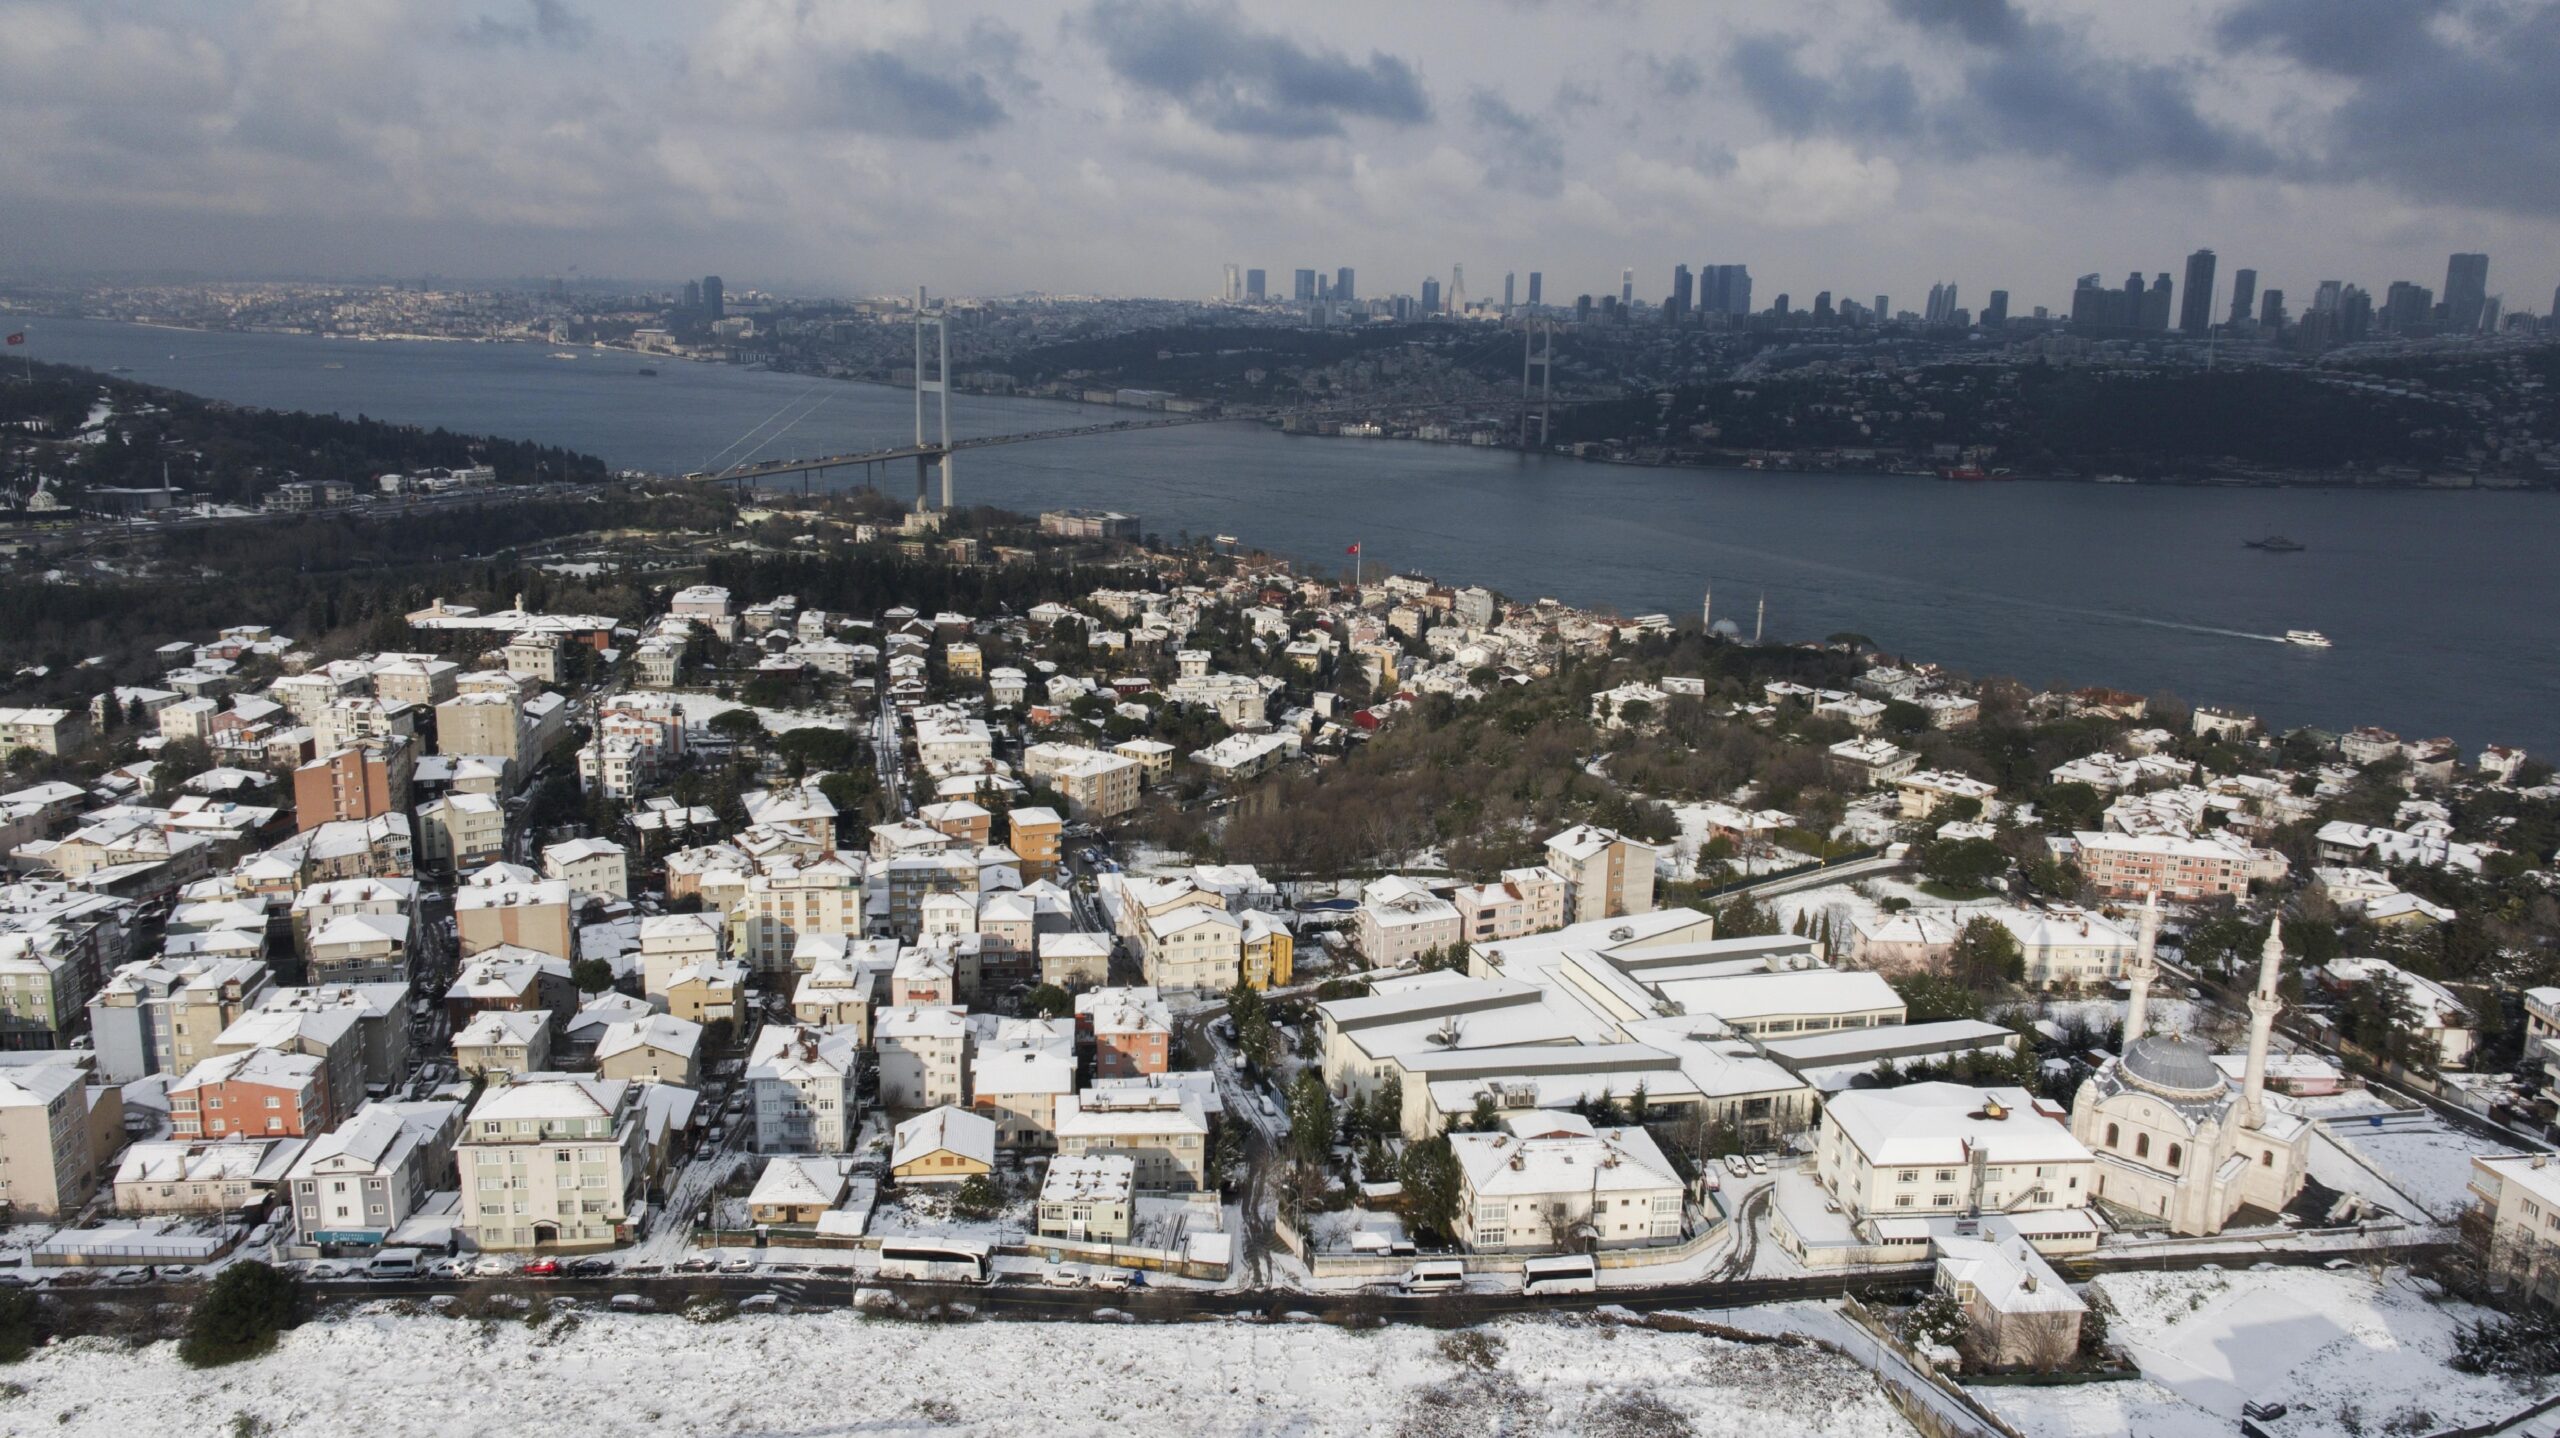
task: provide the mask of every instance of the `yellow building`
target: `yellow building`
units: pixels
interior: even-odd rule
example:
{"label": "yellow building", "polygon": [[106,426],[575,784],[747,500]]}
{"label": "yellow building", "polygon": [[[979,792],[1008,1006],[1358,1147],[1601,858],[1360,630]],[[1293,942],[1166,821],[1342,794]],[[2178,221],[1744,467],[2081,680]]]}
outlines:
{"label": "yellow building", "polygon": [[1248,910],[1242,916],[1244,931],[1242,945],[1241,979],[1250,989],[1263,990],[1287,986],[1291,981],[1294,946],[1293,936],[1284,923],[1274,916],[1259,910]]}

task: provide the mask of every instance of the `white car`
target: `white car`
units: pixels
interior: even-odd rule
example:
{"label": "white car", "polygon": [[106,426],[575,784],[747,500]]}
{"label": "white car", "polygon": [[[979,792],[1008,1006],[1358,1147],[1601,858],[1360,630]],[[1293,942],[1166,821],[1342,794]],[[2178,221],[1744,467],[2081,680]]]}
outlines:
{"label": "white car", "polygon": [[1748,1158],[1748,1169],[1754,1176],[1766,1176],[1769,1171],[1769,1166],[1765,1156],[1754,1154]]}
{"label": "white car", "polygon": [[1740,1155],[1727,1155],[1723,1161],[1730,1174],[1738,1178],[1748,1176],[1749,1170],[1747,1165]]}

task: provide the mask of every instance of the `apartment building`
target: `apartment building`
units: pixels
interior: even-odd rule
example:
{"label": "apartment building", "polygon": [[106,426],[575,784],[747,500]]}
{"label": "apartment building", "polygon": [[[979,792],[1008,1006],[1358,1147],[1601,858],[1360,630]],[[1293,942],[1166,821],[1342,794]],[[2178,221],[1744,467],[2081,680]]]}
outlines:
{"label": "apartment building", "polygon": [[1566,885],[1565,919],[1570,924],[1651,912],[1657,851],[1611,830],[1579,824],[1552,837],[1546,843],[1547,867],[1562,877]]}
{"label": "apartment building", "polygon": [[416,751],[414,742],[400,735],[340,748],[297,767],[292,778],[297,830],[308,831],[334,821],[366,820],[407,810]]}
{"label": "apartment building", "polygon": [[53,1219],[76,1212],[95,1190],[95,1161],[85,1073],[78,1065],[48,1064],[0,1067],[0,1201],[14,1220]]}
{"label": "apartment building", "polygon": [[856,1086],[860,1067],[860,1048],[850,1035],[796,1024],[769,1024],[760,1029],[745,1072],[755,1124],[754,1148],[763,1153],[840,1153],[849,1151],[859,1127],[859,1103]]}
{"label": "apartment building", "polygon": [[638,1086],[621,1081],[544,1073],[487,1091],[472,1110],[455,1149],[465,1225],[477,1247],[488,1251],[600,1248],[622,1239],[631,1197],[641,1190],[649,1173],[649,1130]]}
{"label": "apartment building", "polygon": [[2226,830],[2194,836],[2084,832],[2074,834],[2072,847],[2086,879],[2101,896],[2111,899],[2138,899],[2155,892],[2166,902],[2195,903],[2219,896],[2246,896],[2252,883],[2281,881],[2290,868],[2282,854],[2255,846]]}
{"label": "apartment building", "polygon": [[344,1125],[310,1140],[293,1161],[283,1184],[290,1209],[294,1242],[303,1247],[378,1246],[411,1217],[431,1194],[450,1188],[456,1178],[454,1147],[463,1123],[463,1105],[451,1100],[369,1103]]}
{"label": "apartment building", "polygon": [[435,706],[438,753],[492,757],[519,764],[526,758],[523,748],[523,710],[516,693],[484,691],[459,694]]}
{"label": "apartment building", "polygon": [[1058,1157],[1064,1161],[1119,1154],[1132,1160],[1134,1183],[1139,1190],[1194,1191],[1205,1186],[1208,1123],[1198,1098],[1186,1090],[1149,1088],[1089,1088],[1056,1100],[1054,1118]]}
{"label": "apartment building", "polygon": [[1553,930],[1565,926],[1569,884],[1562,874],[1546,865],[1504,871],[1498,883],[1460,886],[1449,900],[1458,912],[1460,939],[1466,943],[1499,941]]}
{"label": "apartment building", "polygon": [[184,1074],[213,1053],[217,1037],[232,1023],[257,1006],[273,985],[268,965],[255,958],[217,958],[174,964],[163,961],[137,961],[121,966],[87,1004],[99,1076],[116,1082],[130,1082],[156,1073]]}
{"label": "apartment building", "polygon": [[1531,1110],[1506,1115],[1498,1132],[1452,1133],[1448,1138],[1462,1175],[1456,1237],[1470,1250],[1480,1252],[1540,1252],[1606,1250],[1675,1243],[1686,1237],[1683,1180],[1642,1127],[1599,1127],[1573,1113]]}
{"label": "apartment building", "polygon": [[324,1060],[311,1055],[262,1049],[245,1049],[205,1059],[168,1087],[174,1136],[187,1140],[233,1136],[301,1136],[323,1130],[330,1122],[324,1098]]}
{"label": "apartment building", "polygon": [[2097,1156],[2071,1134],[2063,1110],[2016,1087],[1978,1088],[1935,1082],[1836,1094],[1826,1106],[1817,1143],[1817,1179],[1853,1224],[1872,1218],[1919,1217],[1984,1211],[2010,1213],[2087,1207],[2093,1196]]}
{"label": "apartment building", "polygon": [[953,1005],[911,1005],[883,1009],[875,1016],[873,1034],[876,1057],[878,1101],[883,1108],[901,1112],[916,1112],[940,1106],[965,1104],[967,1061],[971,1043],[966,1011]]}

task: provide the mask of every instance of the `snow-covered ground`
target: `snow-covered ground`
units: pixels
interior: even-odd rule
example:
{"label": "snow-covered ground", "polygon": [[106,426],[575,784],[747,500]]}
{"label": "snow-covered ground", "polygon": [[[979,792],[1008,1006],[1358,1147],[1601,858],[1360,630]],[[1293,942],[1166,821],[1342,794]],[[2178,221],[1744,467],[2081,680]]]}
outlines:
{"label": "snow-covered ground", "polygon": [[2511,1415],[2533,1401],[2499,1380],[2461,1375],[2448,1367],[2458,1324],[2483,1316],[2465,1304],[2433,1301],[2403,1274],[2378,1285],[2362,1272],[2286,1269],[2262,1271],[2115,1274],[2092,1283],[2111,1306],[2110,1337],[2134,1356],[2145,1376],[2139,1381],[2045,1388],[1978,1385],[1975,1394],[2032,1438],[2119,1434],[2143,1438],[2223,1438],[2234,1431],[2244,1401],[2283,1402],[2293,1411],[2275,1430],[2283,1433],[2430,1432]]}
{"label": "snow-covered ground", "polygon": [[1880,1438],[1912,1432],[1862,1369],[1822,1351],[1742,1344],[1592,1321],[1519,1319],[1457,1337],[1412,1326],[1357,1332],[1314,1325],[984,1323],[929,1327],[852,1315],[744,1316],[713,1324],[589,1311],[542,1327],[380,1311],[304,1326],[262,1360],[206,1375],[181,1366],[167,1343],[136,1352],[100,1339],[57,1344],[9,1371],[22,1390],[0,1407],[0,1430],[78,1438],[244,1431],[393,1438],[468,1430],[481,1434],[981,1434],[1388,1435],[1579,1434],[1713,1438]]}
{"label": "snow-covered ground", "polygon": [[[844,715],[805,710],[752,708],[767,731],[778,733],[798,728],[819,727],[844,728],[852,726],[856,721]],[[688,725],[701,726],[720,713],[752,707],[711,694],[697,691],[670,691],[669,696],[682,711]]]}
{"label": "snow-covered ground", "polygon": [[[1791,930],[1798,915],[1805,915],[1810,923],[1828,915],[1838,951],[1845,953],[1853,938],[1852,926],[1857,920],[1879,916],[1885,899],[1902,899],[1912,908],[1933,910],[1953,908],[1996,906],[2005,901],[1997,895],[1958,903],[1927,894],[1906,876],[1882,875],[1800,890],[1768,898],[1765,903],[1784,929]],[[1810,856],[1795,856],[1798,863],[1810,860]]]}
{"label": "snow-covered ground", "polygon": [[[2373,1197],[2413,1219],[2451,1222],[2459,1208],[2472,1200],[2467,1188],[2473,1156],[2514,1152],[2507,1145],[2459,1131],[2431,1110],[2413,1109],[2382,1115],[2379,1120],[2333,1119],[2321,1124],[2312,1147],[2311,1175],[2328,1186]],[[2376,1190],[2374,1179],[2387,1186],[2387,1192]]]}

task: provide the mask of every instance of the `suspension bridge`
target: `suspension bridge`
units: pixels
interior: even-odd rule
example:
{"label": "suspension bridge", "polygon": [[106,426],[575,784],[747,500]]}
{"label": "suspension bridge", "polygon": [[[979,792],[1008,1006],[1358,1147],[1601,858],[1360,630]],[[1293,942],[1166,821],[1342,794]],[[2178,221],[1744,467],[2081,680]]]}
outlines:
{"label": "suspension bridge", "polygon": [[[953,457],[962,450],[1224,422],[1264,422],[1280,412],[1259,409],[1218,413],[1162,414],[1017,433],[953,439],[950,428],[950,379],[947,313],[927,303],[924,288],[918,287],[915,314],[915,435],[913,443],[865,451],[776,459],[757,458],[833,397],[827,379],[814,382],[709,460],[705,468],[686,475],[689,480],[742,487],[797,474],[806,488],[831,471],[858,468],[875,488],[883,467],[910,461],[916,466],[916,511],[935,508],[934,479],[939,478],[939,508],[950,509],[954,495]],[[1599,401],[1553,399],[1551,375],[1553,323],[1537,319],[1523,329],[1523,368],[1518,400],[1518,445],[1525,450],[1545,446],[1552,407]],[[1484,408],[1484,400],[1394,406],[1408,412]],[[1303,419],[1328,418],[1331,411],[1299,415]]]}

